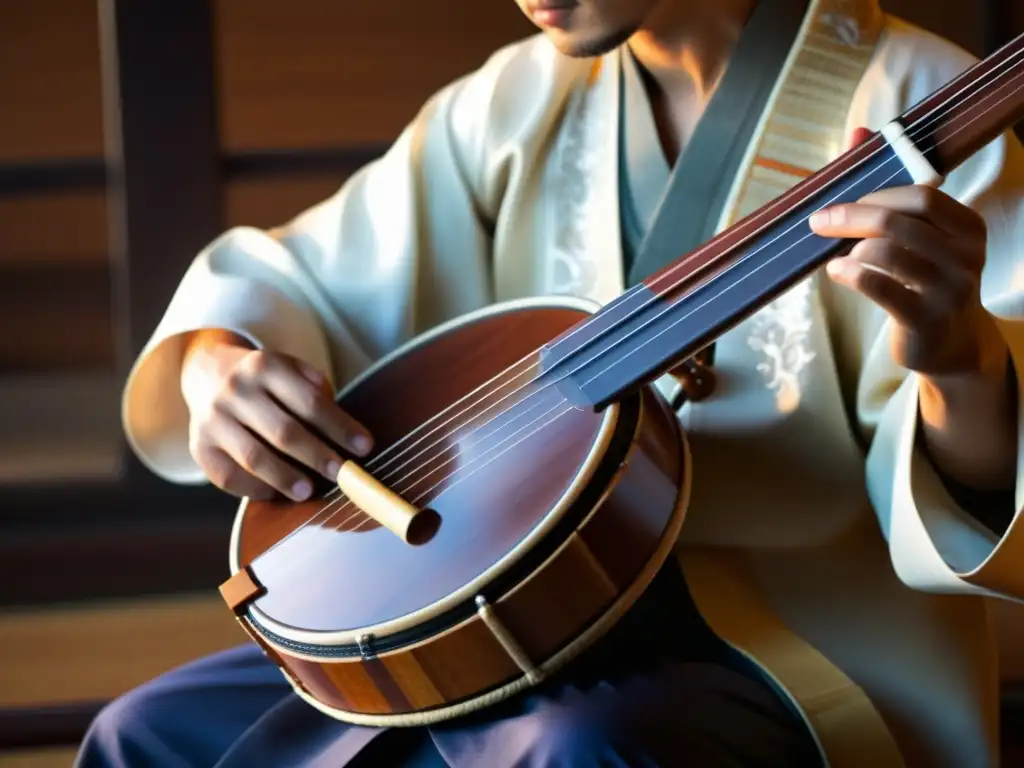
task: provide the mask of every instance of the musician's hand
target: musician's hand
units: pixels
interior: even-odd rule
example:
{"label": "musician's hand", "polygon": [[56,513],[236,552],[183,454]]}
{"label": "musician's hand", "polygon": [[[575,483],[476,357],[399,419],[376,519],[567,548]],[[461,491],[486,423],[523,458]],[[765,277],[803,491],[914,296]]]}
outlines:
{"label": "musician's hand", "polygon": [[934,379],[956,379],[975,376],[1003,363],[1008,352],[993,318],[982,305],[980,290],[982,270],[985,263],[987,229],[982,216],[940,190],[916,185],[878,191],[853,204],[834,206],[811,219],[811,228],[822,237],[860,239],[848,254],[829,263],[827,273],[837,282],[859,292],[879,305],[893,318],[892,353],[895,363]]}
{"label": "musician's hand", "polygon": [[279,492],[296,501],[306,500],[314,489],[310,478],[276,455],[269,446],[334,481],[343,459],[337,451],[315,436],[304,424],[312,424],[331,441],[344,450],[359,456],[367,454],[373,441],[365,428],[337,407],[325,375],[286,355],[253,349],[241,337],[217,331],[202,331],[192,337],[183,360],[181,389],[190,413],[190,453],[212,482],[231,494],[264,500]]}

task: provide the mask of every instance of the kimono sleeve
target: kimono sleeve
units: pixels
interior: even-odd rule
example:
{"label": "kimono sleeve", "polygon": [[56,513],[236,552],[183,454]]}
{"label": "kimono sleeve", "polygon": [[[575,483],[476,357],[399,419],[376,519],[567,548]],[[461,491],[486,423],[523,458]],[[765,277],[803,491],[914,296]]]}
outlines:
{"label": "kimono sleeve", "polygon": [[180,391],[180,369],[184,342],[191,331],[213,328],[234,331],[258,347],[289,354],[323,370],[337,387],[430,324],[477,307],[486,297],[490,235],[488,217],[478,197],[477,158],[484,141],[482,126],[494,79],[490,72],[502,64],[497,60],[434,95],[385,155],[350,178],[334,196],[307,210],[281,229],[266,231],[248,227],[233,228],[208,245],[189,265],[160,322],[129,373],[122,399],[122,422],[130,445],[145,465],[160,477],[181,484],[206,482],[188,450],[188,413]]}
{"label": "kimono sleeve", "polygon": [[[1017,418],[1017,482],[1005,518],[1013,518],[1006,529],[995,533],[957,503],[919,446],[919,376],[896,365],[890,353],[890,319],[876,304],[845,288],[835,287],[830,315],[831,335],[852,420],[866,444],[866,488],[888,546],[895,574],[910,588],[937,593],[969,593],[1024,600],[1024,526],[1020,513],[1024,498],[1023,408]],[[977,211],[986,221],[988,231],[987,252],[981,287],[982,301],[995,318],[1007,342],[1018,385],[1024,384],[1024,150],[1013,132],[1005,132],[948,175],[941,190]],[[877,130],[977,62],[976,58],[948,41],[890,16],[885,36],[854,97],[847,119],[848,136],[860,125]]]}
{"label": "kimono sleeve", "polygon": [[[862,431],[870,437],[866,476],[869,495],[887,537],[893,567],[905,585],[925,591],[948,593],[970,593],[1024,600],[1024,522],[1020,519],[1024,497],[1024,409],[1017,408],[1017,472],[1011,523],[1000,535],[983,526],[951,497],[932,465],[916,446],[919,423],[919,377],[896,366],[889,353],[889,322],[872,311],[863,313],[865,351],[857,389],[856,416]],[[1003,135],[948,177],[943,190],[982,213],[988,225],[988,250],[982,285],[982,301],[996,319],[1009,348],[1018,388],[1018,403],[1024,403],[1024,289],[1024,151],[1013,134]]]}

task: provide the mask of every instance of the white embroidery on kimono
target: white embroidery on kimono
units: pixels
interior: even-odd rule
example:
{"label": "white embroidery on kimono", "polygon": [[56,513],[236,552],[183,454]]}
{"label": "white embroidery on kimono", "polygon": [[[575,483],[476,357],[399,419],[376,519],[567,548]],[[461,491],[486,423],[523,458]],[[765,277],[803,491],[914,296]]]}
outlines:
{"label": "white embroidery on kimono", "polygon": [[802,384],[802,372],[816,356],[809,343],[809,334],[812,324],[811,302],[812,280],[805,279],[752,317],[748,345],[762,356],[756,370],[762,373],[769,389],[774,390],[777,409],[785,414],[796,410],[801,400]]}
{"label": "white embroidery on kimono", "polygon": [[823,11],[819,17],[821,23],[833,29],[840,41],[851,47],[859,47],[865,38],[865,33],[870,33],[864,26],[872,23],[872,9],[862,4],[861,0],[834,0],[826,4],[832,6],[835,10]]}
{"label": "white embroidery on kimono", "polygon": [[597,219],[598,207],[590,203],[589,195],[596,187],[595,178],[604,160],[602,152],[597,149],[597,138],[602,134],[603,126],[600,111],[593,108],[594,95],[597,89],[588,87],[578,93],[567,111],[559,147],[559,158],[554,183],[554,199],[560,202],[558,213],[559,220],[554,242],[554,249],[548,264],[546,284],[550,293],[586,297],[594,294],[598,279],[598,265],[594,259],[595,248],[588,247],[588,234],[602,231],[601,223]]}
{"label": "white embroidery on kimono", "polygon": [[834,13],[824,13],[821,17],[821,22],[826,25],[832,27],[836,32],[839,39],[848,46],[855,47],[859,45],[861,41],[861,30],[860,25],[857,19],[846,15]]}

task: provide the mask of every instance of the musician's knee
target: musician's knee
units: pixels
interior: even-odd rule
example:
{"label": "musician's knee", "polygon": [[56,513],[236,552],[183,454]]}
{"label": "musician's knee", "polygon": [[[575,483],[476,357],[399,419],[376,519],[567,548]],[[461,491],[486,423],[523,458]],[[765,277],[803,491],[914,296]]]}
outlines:
{"label": "musician's knee", "polygon": [[595,764],[602,759],[608,759],[619,756],[617,744],[621,741],[615,725],[582,708],[560,707],[546,712],[535,719],[533,731],[530,735],[531,757],[542,765],[560,765]]}
{"label": "musician's knee", "polygon": [[81,768],[104,768],[108,766],[140,765],[149,763],[166,747],[161,736],[162,724],[166,714],[160,700],[159,693],[153,691],[151,687],[143,686],[116,699],[101,710],[92,723],[80,748],[76,767]]}

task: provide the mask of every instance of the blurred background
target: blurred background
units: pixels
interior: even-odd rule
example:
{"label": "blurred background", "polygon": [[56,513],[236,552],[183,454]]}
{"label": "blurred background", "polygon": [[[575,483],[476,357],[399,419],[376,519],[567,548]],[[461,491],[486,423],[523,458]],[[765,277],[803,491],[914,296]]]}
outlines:
{"label": "blurred background", "polygon": [[[236,504],[213,490],[172,488],[151,476],[129,457],[119,429],[119,394],[127,368],[151,332],[185,267],[196,251],[229,225],[275,226],[335,191],[355,169],[380,154],[432,92],[479,65],[496,47],[535,32],[511,0],[377,3],[330,0],[7,0],[0,2],[0,766],[69,766],[80,730],[102,702],[176,664],[244,639],[215,592],[227,572],[227,537]],[[885,8],[983,55],[1024,30],[1024,1],[1007,0],[887,0]],[[1024,681],[1024,660],[1005,655],[1008,717],[1015,717],[1013,682]],[[1001,636],[1006,648],[1024,649],[1024,639],[1003,612]]]}

